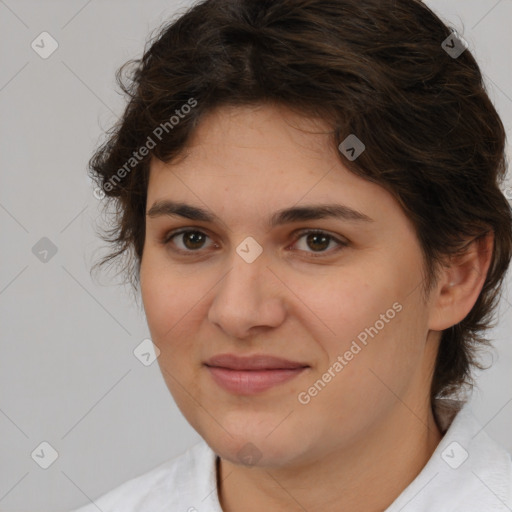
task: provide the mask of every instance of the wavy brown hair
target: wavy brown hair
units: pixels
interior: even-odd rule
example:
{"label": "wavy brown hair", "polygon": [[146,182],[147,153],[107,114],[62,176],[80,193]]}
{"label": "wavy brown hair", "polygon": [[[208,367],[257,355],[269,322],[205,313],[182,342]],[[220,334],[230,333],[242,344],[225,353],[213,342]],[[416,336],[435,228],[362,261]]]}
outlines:
{"label": "wavy brown hair", "polygon": [[[367,148],[354,162],[338,154],[348,170],[387,189],[397,200],[415,227],[424,257],[423,289],[426,295],[435,284],[443,259],[462,252],[466,243],[494,232],[494,246],[491,264],[482,290],[472,310],[460,323],[443,331],[431,388],[431,398],[451,394],[473,384],[471,367],[483,368],[477,357],[479,347],[490,343],[485,334],[492,324],[512,249],[512,210],[500,188],[506,175],[505,128],[488,96],[479,66],[469,49],[453,59],[441,45],[454,32],[419,0],[203,0],[164,24],[147,44],[142,58],[129,61],[117,71],[117,82],[127,96],[127,106],[119,122],[107,132],[106,138],[89,162],[91,176],[105,191],[107,204],[115,207],[112,223],[101,235],[112,249],[94,268],[116,262],[136,290],[139,285],[140,263],[144,247],[146,200],[150,158],[155,157],[167,163],[179,156],[204,114],[219,106],[242,106],[269,103],[284,106],[301,115],[323,119],[331,128],[332,145],[338,146],[349,134],[356,134]],[[148,136],[156,143],[142,158],[140,148],[150,146]],[[154,134],[158,126],[167,126],[158,142]],[[183,106],[193,100],[197,106],[184,110]]]}

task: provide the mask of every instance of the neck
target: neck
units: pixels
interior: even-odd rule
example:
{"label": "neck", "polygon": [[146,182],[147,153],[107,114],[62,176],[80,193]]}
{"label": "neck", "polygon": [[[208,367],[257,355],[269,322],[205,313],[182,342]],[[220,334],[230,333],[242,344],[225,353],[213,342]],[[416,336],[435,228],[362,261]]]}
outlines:
{"label": "neck", "polygon": [[416,477],[431,457],[442,437],[430,406],[424,408],[424,413],[412,412],[404,403],[398,402],[386,418],[360,439],[335,449],[328,455],[305,465],[273,469],[236,465],[224,459],[220,460],[218,475],[218,490],[220,502],[224,512],[234,512],[240,510],[251,512],[266,510],[289,512],[326,512],[358,510],[377,512],[386,509]]}

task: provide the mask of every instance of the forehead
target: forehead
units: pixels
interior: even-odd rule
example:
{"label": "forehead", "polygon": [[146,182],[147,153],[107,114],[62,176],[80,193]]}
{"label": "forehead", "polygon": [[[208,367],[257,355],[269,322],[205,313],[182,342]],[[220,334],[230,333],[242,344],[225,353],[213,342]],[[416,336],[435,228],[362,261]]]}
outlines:
{"label": "forehead", "polygon": [[220,181],[224,177],[247,183],[264,179],[284,177],[290,182],[298,182],[307,175],[312,176],[324,175],[340,158],[330,140],[328,126],[316,119],[307,118],[293,113],[282,107],[266,105],[239,107],[223,106],[206,113],[191,136],[180,156],[170,163],[165,163],[153,158],[150,167],[150,174],[156,178],[164,179],[165,170],[176,175],[181,173],[189,178],[199,175],[203,178],[212,177]]}
{"label": "forehead", "polygon": [[148,194],[148,209],[157,201],[168,199],[182,201],[199,206],[210,205],[213,210],[232,210],[240,216],[266,210],[270,213],[289,206],[310,203],[338,203],[364,212],[368,217],[378,217],[386,209],[397,212],[398,204],[385,189],[354,174],[347,169],[333,141],[329,126],[317,119],[305,118],[284,109],[272,106],[252,107],[222,107],[208,113],[201,121],[181,156],[169,164],[156,160],[151,161]]}
{"label": "forehead", "polygon": [[332,126],[318,118],[310,117],[293,112],[284,106],[265,104],[251,106],[220,106],[206,113],[188,143],[188,147],[196,147],[200,145],[216,144],[229,140],[230,146],[236,145],[242,148],[259,147],[262,143],[269,148],[275,148],[283,146],[299,146],[303,151],[318,155],[326,151],[326,135],[332,133]]}

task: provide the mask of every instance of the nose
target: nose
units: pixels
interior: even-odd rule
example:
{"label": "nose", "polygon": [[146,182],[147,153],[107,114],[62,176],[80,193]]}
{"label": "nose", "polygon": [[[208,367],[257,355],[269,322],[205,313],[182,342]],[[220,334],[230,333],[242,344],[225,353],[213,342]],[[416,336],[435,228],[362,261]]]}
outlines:
{"label": "nose", "polygon": [[231,267],[226,274],[213,289],[214,296],[208,312],[208,319],[231,338],[244,339],[254,336],[255,332],[277,327],[284,321],[286,313],[285,302],[285,295],[286,288],[268,267],[268,262],[263,253],[256,260],[251,263],[245,261],[235,253],[233,258]]}

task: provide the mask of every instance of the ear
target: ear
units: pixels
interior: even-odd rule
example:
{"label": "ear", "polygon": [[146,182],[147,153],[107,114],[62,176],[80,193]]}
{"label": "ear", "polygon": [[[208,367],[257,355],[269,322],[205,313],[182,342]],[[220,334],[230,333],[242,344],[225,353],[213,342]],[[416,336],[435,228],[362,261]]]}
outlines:
{"label": "ear", "polygon": [[430,301],[429,330],[441,331],[459,323],[468,315],[478,298],[487,276],[493,252],[494,240],[494,233],[491,231],[486,235],[472,241],[463,254],[449,259],[448,263],[443,267],[436,287],[431,292]]}

